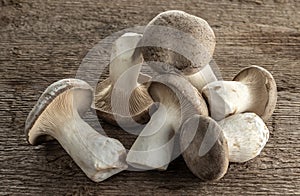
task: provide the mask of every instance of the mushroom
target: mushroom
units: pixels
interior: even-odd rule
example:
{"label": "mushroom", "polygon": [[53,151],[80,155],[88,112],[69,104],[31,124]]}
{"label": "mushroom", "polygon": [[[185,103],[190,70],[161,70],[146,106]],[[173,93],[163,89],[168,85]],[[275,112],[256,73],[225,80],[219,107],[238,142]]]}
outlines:
{"label": "mushroom", "polygon": [[220,126],[223,130],[224,135],[227,140],[229,148],[229,162],[245,162],[258,156],[266,144],[269,138],[269,131],[267,127],[261,118],[254,113],[244,113],[242,114],[236,114],[225,119],[219,122]]}
{"label": "mushroom", "polygon": [[159,73],[168,73],[173,70],[183,75],[201,92],[201,90],[206,84],[217,80],[217,78],[213,70],[209,64],[212,58],[216,42],[214,32],[206,21],[201,18],[191,15],[182,11],[175,10],[172,10],[161,13],[151,20],[144,30],[143,37],[140,42],[139,47],[143,55],[144,60],[152,67],[152,69]]}
{"label": "mushroom", "polygon": [[33,145],[37,145],[50,140],[56,139],[82,170],[90,179],[96,182],[102,181],[119,172],[128,168],[125,162],[126,150],[118,140],[106,137],[98,133],[80,117],[87,111],[88,111],[92,102],[93,92],[92,88],[84,81],[77,79],[64,79],[50,85],[41,96],[35,106],[29,114],[26,121],[25,128],[25,134],[29,143]]}
{"label": "mushroom", "polygon": [[114,125],[119,125],[122,127],[133,127],[148,122],[149,118],[148,110],[152,103],[152,99],[149,95],[145,86],[141,84],[147,82],[150,78],[150,76],[140,73],[141,66],[143,62],[143,59],[140,53],[135,52],[135,48],[138,42],[142,38],[142,34],[132,33],[126,33],[120,37],[113,43],[109,71],[109,78],[98,84],[95,91],[94,106],[99,117]]}
{"label": "mushroom", "polygon": [[183,153],[182,154],[187,166],[194,175],[205,181],[217,180],[221,178],[226,174],[229,163],[229,159],[228,146],[227,141],[224,135],[221,127],[214,120],[209,117],[197,115],[194,115],[185,121],[182,125],[180,136],[180,146]]}
{"label": "mushroom", "polygon": [[154,101],[159,103],[158,109],[153,113],[150,120],[146,125],[132,146],[127,155],[127,163],[132,166],[139,169],[155,169],[166,170],[172,158],[173,148],[175,139],[181,125],[186,119],[195,114],[208,115],[208,110],[205,102],[196,89],[182,76],[175,74],[161,74],[153,78],[149,84],[148,91]]}
{"label": "mushroom", "polygon": [[233,81],[217,81],[210,83],[203,88],[202,92],[203,96],[207,101],[212,118],[218,121],[223,119],[231,115],[239,113],[247,112],[251,112],[255,113],[261,117],[266,122],[271,116],[275,108],[277,99],[277,95],[276,84],[274,79],[270,73],[265,69],[261,67],[257,66],[251,66],[244,69],[234,77]]}

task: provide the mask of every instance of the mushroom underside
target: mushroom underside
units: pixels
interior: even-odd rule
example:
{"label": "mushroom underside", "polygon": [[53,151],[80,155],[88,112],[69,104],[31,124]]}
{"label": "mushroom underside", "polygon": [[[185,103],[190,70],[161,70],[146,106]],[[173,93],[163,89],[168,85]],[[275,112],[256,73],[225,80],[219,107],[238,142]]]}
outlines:
{"label": "mushroom underside", "polygon": [[[254,85],[251,85],[252,91],[254,95],[253,99],[256,101],[256,107],[249,110],[248,109],[248,113],[253,111],[257,114],[265,121],[266,121],[270,118],[274,111],[276,106],[277,98],[277,86],[275,80],[270,72],[262,67],[254,65],[253,65],[249,67],[247,67],[242,70],[234,77],[233,81],[239,81],[247,85],[247,84],[255,82],[258,84]],[[260,112],[256,110],[259,108],[263,108]],[[262,104],[266,104],[263,107]]]}
{"label": "mushroom underside", "polygon": [[[95,94],[94,101],[94,107],[99,117],[103,119],[111,124],[116,125],[130,126],[132,122],[136,122],[140,124],[144,124],[149,121],[150,117],[149,114],[149,110],[153,102],[147,91],[146,85],[140,84],[146,82],[150,79],[147,75],[140,74],[139,81],[140,85],[131,92],[125,89],[115,89],[111,82],[109,78],[98,84]],[[112,95],[114,96],[112,99]],[[128,102],[125,100],[129,100]]]}

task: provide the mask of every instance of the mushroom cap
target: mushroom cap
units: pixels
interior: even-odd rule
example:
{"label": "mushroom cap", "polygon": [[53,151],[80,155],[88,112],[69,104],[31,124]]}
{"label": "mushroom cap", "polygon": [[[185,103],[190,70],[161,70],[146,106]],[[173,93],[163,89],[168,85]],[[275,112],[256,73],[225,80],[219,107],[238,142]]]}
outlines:
{"label": "mushroom cap", "polygon": [[259,116],[254,113],[242,113],[240,114],[236,114],[228,117],[218,123],[223,130],[224,135],[227,140],[229,148],[229,162],[245,162],[258,156],[266,144],[269,138],[269,131],[267,127],[263,121]]}
{"label": "mushroom cap", "polygon": [[171,11],[162,12],[150,21],[146,27],[142,38],[139,45],[145,61],[156,71],[159,73],[167,73],[173,69],[186,75],[190,75],[195,73],[202,69],[202,67],[208,64],[212,58],[216,42],[214,32],[206,21],[200,18],[184,12],[176,10],[169,10]]}
{"label": "mushroom cap", "polygon": [[[245,68],[236,75],[233,80],[238,81],[246,85],[250,88],[252,89],[253,97],[254,98],[256,99],[254,108],[250,108],[253,110],[249,110],[254,112],[258,115],[265,121],[266,121],[270,118],[274,111],[276,106],[277,98],[277,90],[276,83],[273,77],[270,72],[269,72],[265,69],[261,67],[253,65],[254,66],[247,67]],[[265,104],[263,105],[260,104]]]}
{"label": "mushroom cap", "polygon": [[152,78],[151,82],[149,84],[148,91],[154,102],[159,102],[160,104],[167,105],[172,104],[176,108],[181,111],[181,122],[184,122],[186,119],[195,114],[200,114],[208,117],[208,109],[205,101],[202,96],[197,89],[192,86],[185,78],[180,75],[176,74],[172,74],[161,74],[156,76]]}
{"label": "mushroom cap", "polygon": [[[153,103],[151,98],[148,93],[145,85],[142,85],[150,81],[151,77],[145,74],[140,73],[138,79],[139,86],[135,89],[133,91],[129,100],[129,111],[132,116],[125,116],[121,114],[113,113],[111,103],[111,96],[113,91],[113,87],[111,82],[109,78],[106,79],[102,82],[98,83],[95,92],[94,103],[93,107],[96,111],[98,117],[113,125],[118,126],[119,124],[125,127],[130,127],[136,123],[132,123],[132,120],[140,124],[144,124],[148,122],[150,118],[149,111],[150,107]],[[105,91],[107,91],[106,95],[97,97],[97,93],[98,94]]]}
{"label": "mushroom cap", "polygon": [[[33,145],[37,145],[44,142],[55,139],[49,135],[40,135],[36,138],[32,138],[30,143],[29,138],[30,132],[38,130],[32,128],[45,110],[47,110],[48,105],[53,101],[60,95],[67,91],[72,89],[77,90],[82,90],[82,92],[85,92],[84,101],[77,101],[76,108],[79,114],[82,115],[87,111],[88,111],[91,105],[92,101],[93,90],[91,86],[87,83],[81,80],[77,79],[62,79],[50,85],[43,93],[40,97],[36,104],[29,114],[26,120],[25,125],[25,134],[28,142]],[[90,99],[85,99],[88,97]]]}
{"label": "mushroom cap", "polygon": [[205,181],[217,180],[223,177],[227,171],[229,163],[229,154],[227,141],[220,126],[212,118],[198,115],[194,115],[188,119],[183,123],[181,127],[180,140],[180,146],[183,153],[182,154],[187,166],[194,175]]}

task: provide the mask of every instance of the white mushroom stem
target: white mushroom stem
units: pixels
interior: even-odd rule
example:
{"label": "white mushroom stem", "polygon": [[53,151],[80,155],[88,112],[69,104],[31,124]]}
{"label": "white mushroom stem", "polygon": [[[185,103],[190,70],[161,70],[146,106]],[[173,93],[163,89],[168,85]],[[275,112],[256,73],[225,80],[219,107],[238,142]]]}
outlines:
{"label": "white mushroom stem", "polygon": [[166,108],[161,105],[156,112],[152,115],[150,120],[146,126],[142,131],[139,136],[134,143],[127,155],[127,163],[139,169],[158,169],[163,170],[167,169],[168,165],[171,161],[171,157],[174,145],[174,139],[175,131],[178,130],[178,121],[175,117],[177,112],[179,111],[175,111],[171,108]]}
{"label": "white mushroom stem", "polygon": [[244,84],[240,82],[232,81],[215,81],[207,85],[202,89],[202,93],[206,99],[208,103],[210,114],[212,118],[218,121],[223,119],[230,115],[243,112],[248,110],[254,105],[252,101],[256,100],[252,97],[257,95],[251,95],[251,90]]}
{"label": "white mushroom stem", "polygon": [[269,131],[267,127],[263,121],[260,117],[253,113],[245,113],[241,114],[237,114],[229,117],[219,122],[219,125],[222,127],[225,138],[227,139],[229,151],[229,162],[245,162],[258,156],[266,144],[269,138]]}
{"label": "white mushroom stem", "polygon": [[203,87],[208,84],[210,83],[218,80],[216,76],[211,68],[209,64],[208,64],[201,69],[201,70],[194,74],[190,75],[185,75],[185,76],[198,91],[201,92]]}
{"label": "white mushroom stem", "polygon": [[119,141],[111,138],[106,137],[98,133],[91,127],[79,117],[78,117],[65,124],[58,133],[54,136],[73,159],[78,165],[85,173],[88,177],[97,182],[102,181],[119,172],[127,168],[123,162],[126,156],[123,145]]}
{"label": "white mushroom stem", "polygon": [[[126,83],[129,89],[132,89],[138,86],[137,82],[141,67],[143,60],[142,56],[138,55],[134,56],[134,54],[136,46],[142,37],[142,35],[141,34],[131,33],[126,33],[123,35],[115,41],[112,47],[112,52],[110,61],[109,74],[110,79],[113,85],[114,84],[115,84],[120,77],[120,76],[126,72]],[[130,68],[133,67],[134,65],[134,68]]]}
{"label": "white mushroom stem", "polygon": [[97,132],[81,118],[77,111],[85,104],[83,94],[75,92],[72,89],[56,97],[42,114],[34,125],[32,129],[37,130],[29,132],[29,142],[34,143],[33,139],[43,135],[49,135],[58,140],[61,145],[88,177],[95,182],[100,182],[117,173],[128,168],[125,163],[126,151],[122,144],[119,141],[102,135]]}

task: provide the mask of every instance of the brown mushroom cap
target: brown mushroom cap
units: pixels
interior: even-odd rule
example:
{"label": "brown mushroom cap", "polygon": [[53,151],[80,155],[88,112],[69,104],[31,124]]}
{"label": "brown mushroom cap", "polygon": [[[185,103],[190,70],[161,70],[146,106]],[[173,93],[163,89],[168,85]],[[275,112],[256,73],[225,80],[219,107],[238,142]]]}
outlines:
{"label": "brown mushroom cap", "polygon": [[192,173],[201,179],[206,181],[217,180],[223,177],[227,170],[229,163],[229,154],[227,141],[220,126],[211,118],[198,115],[194,115],[183,123],[182,125],[180,137],[180,145],[183,152],[182,154],[185,161],[188,167]]}
{"label": "brown mushroom cap", "polygon": [[58,96],[64,93],[69,90],[80,90],[84,95],[85,100],[81,102],[77,100],[76,108],[79,114],[82,115],[89,110],[92,101],[92,97],[93,91],[89,84],[81,80],[77,79],[64,79],[54,83],[48,87],[40,97],[37,103],[29,114],[25,123],[25,133],[28,143],[29,141],[33,145],[37,145],[44,142],[55,139],[49,135],[39,135],[33,134],[34,138],[29,139],[30,132],[35,132],[39,130],[32,129],[44,111],[46,110],[50,103],[54,101]]}
{"label": "brown mushroom cap", "polygon": [[156,71],[160,73],[166,73],[174,69],[186,75],[190,75],[195,73],[202,69],[202,67],[208,64],[212,58],[216,42],[214,32],[206,21],[198,17],[186,13],[182,11],[174,10],[161,13],[151,20],[146,27],[142,38],[139,44],[141,50],[145,61]]}
{"label": "brown mushroom cap", "polygon": [[[130,116],[126,116],[121,114],[113,113],[111,103],[111,97],[114,89],[112,84],[109,78],[98,84],[95,91],[94,103],[94,107],[96,110],[98,117],[103,119],[109,123],[116,126],[121,125],[124,127],[130,127],[133,125],[132,120],[140,124],[144,124],[148,122],[150,118],[149,113],[149,109],[153,102],[148,93],[147,88],[144,84],[145,84],[152,78],[145,74],[140,73],[138,79],[139,86],[135,89],[133,91],[129,99],[129,108]],[[122,98],[122,92],[113,92],[121,95],[116,95]],[[101,94],[106,88],[106,95]]]}
{"label": "brown mushroom cap", "polygon": [[263,68],[258,66],[253,65],[242,70],[235,76],[233,80],[240,82],[246,85],[251,89],[253,97],[254,102],[253,107],[248,110],[254,112],[258,115],[265,121],[269,119],[273,113],[275,109],[277,100],[277,90],[276,83],[273,77],[270,72]]}

